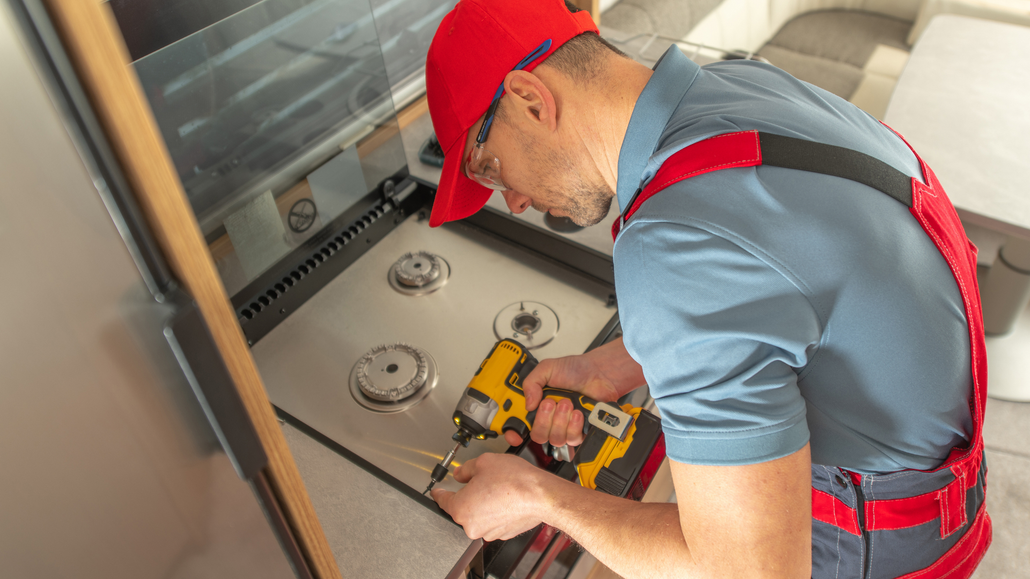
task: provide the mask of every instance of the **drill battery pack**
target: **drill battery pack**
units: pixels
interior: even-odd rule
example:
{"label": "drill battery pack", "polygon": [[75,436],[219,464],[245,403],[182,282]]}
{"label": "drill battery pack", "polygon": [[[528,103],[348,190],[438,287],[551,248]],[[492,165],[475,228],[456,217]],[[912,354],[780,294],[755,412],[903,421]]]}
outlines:
{"label": "drill battery pack", "polygon": [[633,417],[634,427],[623,442],[592,426],[574,457],[581,484],[612,495],[640,501],[665,457],[665,445],[660,419],[648,411],[627,404],[621,408]]}

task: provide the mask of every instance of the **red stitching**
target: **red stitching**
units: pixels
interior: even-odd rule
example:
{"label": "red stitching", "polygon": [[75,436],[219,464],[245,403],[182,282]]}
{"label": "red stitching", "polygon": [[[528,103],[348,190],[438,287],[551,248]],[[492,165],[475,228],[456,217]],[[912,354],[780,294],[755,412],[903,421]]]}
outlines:
{"label": "red stitching", "polygon": [[[676,182],[704,172],[724,167],[739,165],[742,163],[751,163],[757,161],[761,158],[760,153],[760,145],[757,131],[744,131],[753,133],[756,149],[756,155],[752,158],[740,160],[704,167],[693,172],[676,177],[670,180],[658,187],[659,190],[663,189]],[[739,132],[720,135],[705,140],[712,140],[724,137],[736,136],[742,134]],[[651,188],[650,183],[647,188]],[[690,149],[688,147],[682,150]]]}

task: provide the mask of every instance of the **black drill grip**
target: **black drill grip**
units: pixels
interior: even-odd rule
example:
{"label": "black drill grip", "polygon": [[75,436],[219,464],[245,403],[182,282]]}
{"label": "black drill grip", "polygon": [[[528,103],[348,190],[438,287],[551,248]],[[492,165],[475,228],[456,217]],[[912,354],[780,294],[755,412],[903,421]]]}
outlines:
{"label": "black drill grip", "polygon": [[[597,402],[594,400],[578,392],[559,388],[545,387],[543,390],[543,398],[565,398],[570,400],[573,404],[574,410],[581,412],[584,418],[583,431],[585,435],[590,427],[587,419]],[[537,409],[527,413],[527,421],[531,426],[535,421]]]}

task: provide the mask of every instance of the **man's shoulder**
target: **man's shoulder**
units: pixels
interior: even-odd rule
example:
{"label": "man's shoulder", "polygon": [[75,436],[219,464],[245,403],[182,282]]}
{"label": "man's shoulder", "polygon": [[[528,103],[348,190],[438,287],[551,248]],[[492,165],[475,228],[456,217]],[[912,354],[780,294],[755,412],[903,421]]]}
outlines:
{"label": "man's shoulder", "polygon": [[649,167],[653,173],[662,162],[678,150],[710,137],[733,132],[753,130],[808,140],[856,150],[883,161],[909,176],[922,177],[919,162],[904,141],[878,120],[849,102],[822,89],[801,81],[770,65],[748,61],[730,61],[705,66],[670,117],[668,123],[660,129],[661,136]]}

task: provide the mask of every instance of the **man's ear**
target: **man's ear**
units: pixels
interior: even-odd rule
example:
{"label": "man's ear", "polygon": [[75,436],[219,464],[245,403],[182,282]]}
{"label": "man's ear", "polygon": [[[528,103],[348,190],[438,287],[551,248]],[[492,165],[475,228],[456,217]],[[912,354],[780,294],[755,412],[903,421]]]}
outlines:
{"label": "man's ear", "polygon": [[532,125],[545,129],[549,132],[555,132],[557,123],[557,113],[555,99],[550,89],[535,75],[531,72],[516,70],[508,73],[504,80],[505,91],[509,94],[516,111],[516,116],[521,116],[523,121],[527,121]]}

